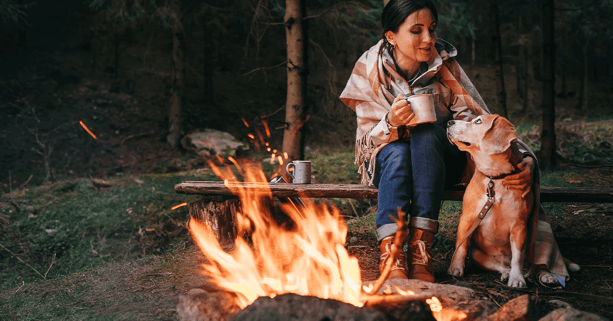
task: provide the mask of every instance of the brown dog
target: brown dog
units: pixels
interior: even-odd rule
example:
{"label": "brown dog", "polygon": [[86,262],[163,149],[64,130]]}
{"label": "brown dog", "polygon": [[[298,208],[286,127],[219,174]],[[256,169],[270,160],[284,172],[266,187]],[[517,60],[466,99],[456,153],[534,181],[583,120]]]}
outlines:
{"label": "brown dog", "polygon": [[[497,115],[481,115],[470,122],[453,120],[448,123],[447,133],[450,141],[463,151],[469,153],[475,163],[475,172],[464,193],[462,214],[457,231],[456,251],[448,270],[449,274],[458,277],[463,276],[469,240],[472,248],[472,255],[476,263],[483,268],[501,273],[501,280],[507,280],[510,287],[526,287],[523,275],[524,261],[527,255],[528,241],[528,227],[533,204],[533,194],[528,192],[523,199],[524,191],[509,189],[502,184],[502,179],[507,175],[518,171],[517,166],[523,159],[515,143],[517,139],[515,128],[507,119]],[[479,213],[487,213],[480,218]],[[488,184],[491,188],[488,197]]]}

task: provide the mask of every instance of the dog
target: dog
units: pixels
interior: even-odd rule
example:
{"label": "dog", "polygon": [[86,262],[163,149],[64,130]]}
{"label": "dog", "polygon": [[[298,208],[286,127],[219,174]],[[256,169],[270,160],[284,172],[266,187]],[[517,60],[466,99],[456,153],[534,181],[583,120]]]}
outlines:
{"label": "dog", "polygon": [[[448,271],[451,276],[463,277],[468,244],[470,240],[473,260],[483,269],[500,272],[502,281],[507,281],[510,287],[526,287],[523,271],[528,249],[530,245],[529,226],[532,219],[533,195],[522,190],[509,189],[501,183],[505,176],[518,171],[517,165],[522,162],[523,157],[516,144],[517,138],[514,126],[504,117],[489,114],[479,116],[469,122],[454,120],[448,121],[447,134],[450,142],[469,154],[475,164],[474,173],[464,193],[462,213],[457,231],[456,250]],[[479,213],[487,213],[480,218]]]}

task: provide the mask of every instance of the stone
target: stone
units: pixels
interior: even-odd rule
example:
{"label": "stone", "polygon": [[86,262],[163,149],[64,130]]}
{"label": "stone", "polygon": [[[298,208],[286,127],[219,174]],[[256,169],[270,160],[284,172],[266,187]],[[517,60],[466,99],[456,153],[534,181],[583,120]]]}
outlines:
{"label": "stone", "polygon": [[189,290],[187,294],[179,296],[179,302],[176,309],[179,319],[183,321],[227,321],[241,309],[233,303],[232,295],[224,291],[209,291],[198,288]]}
{"label": "stone", "polygon": [[237,150],[249,150],[249,145],[239,141],[229,133],[224,132],[212,129],[204,129],[204,131],[197,131],[187,135],[181,139],[181,144],[185,149],[193,151],[205,158],[210,158],[217,155],[224,158],[231,156],[234,157]]}
{"label": "stone", "polygon": [[607,321],[608,319],[598,315],[591,313],[577,310],[571,307],[566,308],[560,308],[552,311],[548,314],[540,319],[538,321],[573,321],[577,320],[588,321]]}
{"label": "stone", "polygon": [[538,320],[540,313],[533,299],[527,294],[525,294],[509,301],[505,304],[496,312],[488,316],[485,320],[492,321],[525,321]]}
{"label": "stone", "polygon": [[[310,296],[302,296],[295,294],[283,294],[274,298],[266,297],[260,297],[250,305],[235,315],[231,320],[236,321],[273,321],[294,320],[311,321],[328,320],[330,321],[339,320],[385,321],[386,317],[383,313],[371,308],[357,307],[350,304],[330,299],[322,299]],[[430,313],[429,308],[427,312]]]}

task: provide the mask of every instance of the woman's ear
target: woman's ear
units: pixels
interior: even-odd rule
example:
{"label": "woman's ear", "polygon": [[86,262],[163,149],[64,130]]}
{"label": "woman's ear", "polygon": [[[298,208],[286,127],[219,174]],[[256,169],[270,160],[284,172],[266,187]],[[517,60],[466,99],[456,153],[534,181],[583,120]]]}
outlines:
{"label": "woman's ear", "polygon": [[394,33],[390,30],[385,33],[385,36],[388,42],[394,46],[396,45],[396,43],[394,37]]}

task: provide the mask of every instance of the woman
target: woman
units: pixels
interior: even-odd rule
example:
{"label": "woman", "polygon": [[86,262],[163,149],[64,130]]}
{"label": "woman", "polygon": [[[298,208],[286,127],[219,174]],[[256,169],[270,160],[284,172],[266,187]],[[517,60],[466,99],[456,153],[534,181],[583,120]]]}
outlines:
{"label": "woman", "polygon": [[[389,216],[396,216],[398,207],[410,215],[408,259],[402,255],[394,264],[389,278],[408,278],[434,282],[431,254],[432,240],[438,229],[438,215],[444,189],[461,181],[468,182],[471,174],[465,171],[467,161],[466,155],[450,144],[446,136],[445,125],[451,119],[470,120],[489,111],[475,88],[454,58],[456,51],[450,44],[436,37],[435,31],[438,20],[437,10],[430,0],[392,0],[385,5],[381,19],[384,31],[382,40],[363,54],[356,64],[346,87],[340,97],[342,101],[355,111],[357,116],[356,161],[362,174],[362,183],[378,186],[378,208],[376,216],[377,238],[380,243],[380,271],[390,255],[393,237],[398,227]],[[414,94],[433,94],[437,119],[436,123],[406,126],[414,117],[411,107],[405,97]],[[519,146],[525,158],[520,165],[521,172],[506,177],[503,184],[509,188],[529,190],[533,183],[532,176],[535,166],[534,155],[529,148],[520,142]],[[540,280],[546,282],[557,282],[550,273],[545,273]],[[566,269],[563,264],[556,272],[567,277]],[[559,255],[554,241],[554,248],[549,251]]]}

